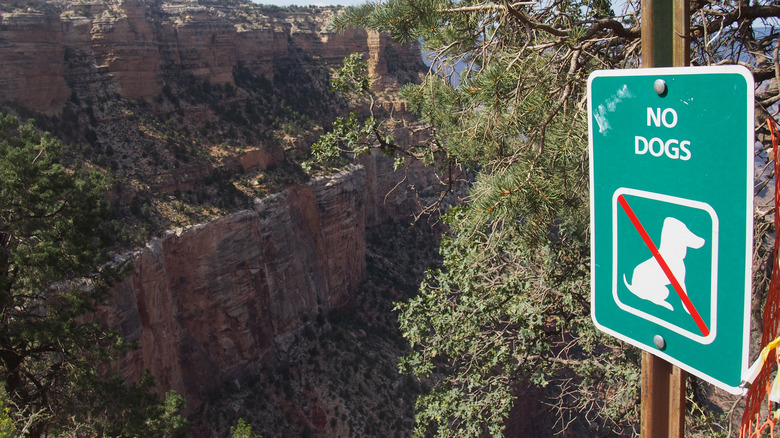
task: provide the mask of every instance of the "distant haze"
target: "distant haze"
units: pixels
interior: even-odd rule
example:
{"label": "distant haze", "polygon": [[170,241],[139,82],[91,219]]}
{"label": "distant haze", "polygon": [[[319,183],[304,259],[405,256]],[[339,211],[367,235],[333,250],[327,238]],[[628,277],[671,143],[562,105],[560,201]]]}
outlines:
{"label": "distant haze", "polygon": [[252,0],[254,3],[279,6],[289,6],[293,5],[300,6],[308,6],[312,5],[317,6],[333,6],[337,5],[348,6],[354,6],[362,4],[366,2],[366,0],[261,0],[263,1]]}

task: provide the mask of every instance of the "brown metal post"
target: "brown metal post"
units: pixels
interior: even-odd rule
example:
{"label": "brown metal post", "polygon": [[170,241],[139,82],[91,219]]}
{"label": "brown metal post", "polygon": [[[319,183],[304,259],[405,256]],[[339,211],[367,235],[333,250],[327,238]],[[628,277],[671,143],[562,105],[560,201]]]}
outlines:
{"label": "brown metal post", "polygon": [[641,438],[666,438],[669,428],[669,417],[670,383],[673,365],[643,350],[642,355],[642,368],[641,393],[642,397],[641,410]]}
{"label": "brown metal post", "polygon": [[689,66],[690,58],[690,42],[688,36],[690,28],[689,0],[641,0],[642,66],[649,67]]}
{"label": "brown metal post", "polygon": [[685,413],[686,403],[685,399],[686,393],[686,381],[687,373],[676,366],[672,366],[672,374],[670,378],[669,411],[669,422],[668,437],[673,438],[680,438],[684,437],[685,427]]}
{"label": "brown metal post", "polygon": [[[641,438],[680,438],[684,437],[686,373],[662,359],[644,351],[642,351],[642,369]],[[642,67],[688,66],[690,58],[689,27],[689,0],[641,0]]]}
{"label": "brown metal post", "polygon": [[689,37],[690,31],[690,0],[673,0],[673,33],[672,46],[673,66],[689,66],[690,62],[690,41]]}
{"label": "brown metal post", "polygon": [[649,353],[642,351],[642,378],[641,389],[642,393],[641,414],[641,438],[682,438],[684,434],[685,410],[685,393],[686,373],[668,362]]}

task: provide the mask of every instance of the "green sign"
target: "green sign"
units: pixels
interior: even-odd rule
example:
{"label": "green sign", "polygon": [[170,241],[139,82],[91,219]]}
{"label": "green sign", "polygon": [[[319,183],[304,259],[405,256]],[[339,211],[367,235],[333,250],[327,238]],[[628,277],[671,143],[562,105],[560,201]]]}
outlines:
{"label": "green sign", "polygon": [[747,69],[736,66],[596,71],[588,80],[588,100],[590,148],[592,317],[599,329],[654,354],[736,395],[744,392],[740,384],[747,369],[750,310],[753,198],[753,77]]}

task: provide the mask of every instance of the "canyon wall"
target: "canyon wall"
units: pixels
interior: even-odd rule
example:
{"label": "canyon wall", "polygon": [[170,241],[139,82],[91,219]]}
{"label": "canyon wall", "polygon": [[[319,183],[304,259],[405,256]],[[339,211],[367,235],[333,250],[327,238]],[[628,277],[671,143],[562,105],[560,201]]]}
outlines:
{"label": "canyon wall", "polygon": [[[278,81],[305,96],[297,107],[321,104],[322,119],[332,118],[327,72],[352,52],[364,52],[375,90],[396,90],[398,78],[414,78],[421,64],[419,48],[394,46],[387,36],[355,29],[333,34],[326,25],[336,11],[328,8],[269,9],[239,0],[221,0],[206,6],[195,0],[19,0],[20,7],[0,9],[0,102],[11,102],[50,115],[51,125],[67,133],[73,143],[88,142],[87,156],[118,176],[111,197],[119,204],[156,205],[161,193],[174,200],[181,192],[218,198],[216,170],[258,181],[258,171],[284,167],[291,155],[303,155],[318,131],[293,133],[278,142],[279,121],[290,121],[276,108],[293,97],[270,98],[255,89],[263,77],[274,87]],[[366,276],[366,228],[391,220],[408,221],[438,182],[433,172],[416,164],[394,169],[392,159],[373,153],[339,174],[293,185],[274,195],[254,201],[253,208],[229,214],[198,225],[173,230],[147,243],[146,248],[123,256],[129,267],[126,277],[114,287],[112,300],[100,316],[137,347],[117,364],[131,380],[149,371],[162,392],[173,389],[187,397],[188,413],[196,413],[208,395],[225,384],[244,377],[288,347],[296,332],[315,317],[355,301],[353,293]],[[406,102],[386,96],[376,106],[395,115],[408,113]],[[421,140],[401,129],[394,134],[399,145]],[[309,75],[295,75],[305,69],[313,70]]]}
{"label": "canyon wall", "polygon": [[363,164],[352,166],[334,176],[318,178],[255,202],[254,209],[239,212],[196,226],[170,231],[165,236],[150,242],[145,249],[126,256],[133,266],[126,278],[114,288],[114,300],[104,314],[108,322],[130,341],[140,346],[121,362],[123,375],[136,379],[147,370],[153,375],[161,390],[175,389],[187,398],[190,411],[195,411],[207,395],[225,382],[241,378],[281,349],[303,322],[346,304],[366,274],[366,227],[390,220],[408,220],[417,206],[408,186],[429,187],[435,184],[432,173],[417,164],[393,171],[391,160],[377,154],[363,158]]}
{"label": "canyon wall", "polygon": [[389,43],[386,37],[356,29],[336,33],[327,31],[327,22],[336,11],[331,9],[300,11],[263,9],[250,3],[203,6],[193,1],[112,0],[73,3],[50,1],[45,8],[29,8],[0,13],[0,101],[12,101],[50,115],[59,113],[72,93],[72,85],[84,81],[99,81],[122,97],[148,100],[162,91],[166,78],[172,73],[184,73],[219,84],[233,83],[233,70],[239,66],[272,80],[275,71],[284,71],[294,57],[305,56],[334,67],[351,52],[364,52],[370,61],[370,69],[378,84],[391,67],[387,63],[420,63],[419,49],[398,47],[392,49],[392,57],[383,56]]}
{"label": "canyon wall", "polygon": [[269,351],[276,337],[295,329],[302,319],[343,304],[347,295],[365,276],[364,170],[352,168],[333,177],[317,179],[308,184],[295,186],[280,193],[255,202],[254,209],[236,213],[199,225],[174,231],[149,243],[146,249],[132,255],[132,271],[115,289],[115,300],[109,313],[110,324],[140,347],[123,361],[124,374],[135,379],[148,369],[162,388],[175,389],[186,395],[191,407],[197,406],[200,398],[225,380],[236,376]]}

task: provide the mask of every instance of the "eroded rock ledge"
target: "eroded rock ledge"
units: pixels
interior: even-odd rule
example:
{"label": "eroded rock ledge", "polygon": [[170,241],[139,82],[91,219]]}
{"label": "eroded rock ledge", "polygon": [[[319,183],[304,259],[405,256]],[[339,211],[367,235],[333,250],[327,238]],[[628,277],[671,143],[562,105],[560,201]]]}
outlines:
{"label": "eroded rock ledge", "polygon": [[274,72],[294,68],[292,61],[302,53],[331,66],[338,65],[343,58],[353,52],[368,53],[370,72],[380,85],[384,75],[399,65],[414,65],[420,62],[419,49],[390,46],[386,36],[353,29],[338,33],[327,31],[327,22],[337,10],[324,8],[304,11],[265,9],[249,2],[229,1],[206,6],[187,0],[123,0],[71,2],[48,0],[28,7],[0,13],[0,101],[15,101],[22,105],[50,115],[59,113],[78,83],[98,81],[124,98],[148,100],[162,91],[167,77],[174,73],[184,73],[218,84],[234,84],[234,69],[240,66],[259,76],[272,80]]}
{"label": "eroded rock ledge", "polygon": [[[136,378],[148,370],[155,378],[161,391],[175,389],[187,398],[190,410],[196,410],[206,395],[226,381],[242,377],[275,351],[303,321],[343,305],[366,276],[366,228],[393,219],[408,220],[416,205],[408,186],[429,187],[435,185],[433,173],[419,166],[393,171],[391,161],[376,155],[333,176],[317,178],[256,202],[253,209],[239,212],[199,225],[170,231],[164,236],[148,243],[147,248],[129,255],[132,271],[115,289],[114,299],[106,313],[110,324],[140,346],[121,362],[124,376]],[[396,190],[384,196],[405,174],[408,179]]]}

